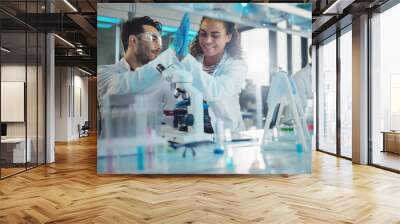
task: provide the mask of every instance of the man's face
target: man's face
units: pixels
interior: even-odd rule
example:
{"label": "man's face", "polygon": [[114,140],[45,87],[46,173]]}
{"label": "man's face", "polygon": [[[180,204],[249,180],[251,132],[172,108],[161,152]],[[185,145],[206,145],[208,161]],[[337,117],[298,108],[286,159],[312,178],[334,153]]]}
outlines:
{"label": "man's face", "polygon": [[144,31],[144,33],[137,35],[137,40],[138,38],[135,55],[137,60],[143,64],[146,64],[157,57],[160,53],[161,47],[160,43],[157,40],[157,34],[159,39],[161,37],[157,29],[152,26],[148,25],[143,25]]}

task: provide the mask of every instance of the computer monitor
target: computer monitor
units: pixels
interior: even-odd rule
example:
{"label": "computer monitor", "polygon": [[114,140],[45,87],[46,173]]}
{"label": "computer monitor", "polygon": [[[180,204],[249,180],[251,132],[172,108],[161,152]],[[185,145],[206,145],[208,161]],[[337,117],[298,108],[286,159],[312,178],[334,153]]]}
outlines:
{"label": "computer monitor", "polygon": [[1,123],[1,135],[2,137],[5,136],[3,137],[7,136],[7,124],[5,123]]}

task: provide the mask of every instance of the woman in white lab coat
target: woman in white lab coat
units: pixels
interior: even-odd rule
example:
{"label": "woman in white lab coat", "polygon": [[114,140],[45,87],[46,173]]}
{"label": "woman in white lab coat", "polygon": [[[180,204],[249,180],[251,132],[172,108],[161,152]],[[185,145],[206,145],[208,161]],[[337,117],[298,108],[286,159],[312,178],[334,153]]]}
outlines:
{"label": "woman in white lab coat", "polygon": [[210,114],[214,131],[217,120],[223,120],[224,128],[228,128],[235,132],[241,131],[245,129],[240,109],[239,100],[239,94],[244,87],[248,68],[242,57],[239,35],[234,23],[203,17],[201,21],[199,33],[190,47],[190,54],[183,58],[181,62],[185,67],[193,76],[193,85],[203,93],[205,99],[210,107]]}

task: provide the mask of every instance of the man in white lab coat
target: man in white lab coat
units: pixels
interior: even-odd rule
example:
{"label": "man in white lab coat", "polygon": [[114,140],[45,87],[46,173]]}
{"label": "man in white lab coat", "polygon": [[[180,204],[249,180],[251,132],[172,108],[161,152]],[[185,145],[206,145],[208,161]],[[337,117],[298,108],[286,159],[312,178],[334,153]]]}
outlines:
{"label": "man in white lab coat", "polygon": [[[293,79],[296,84],[298,92],[298,95],[300,99],[303,110],[303,112],[305,112],[307,107],[307,101],[312,100],[313,98],[312,83],[311,64],[307,62],[307,65],[297,72],[292,76]],[[311,45],[309,48],[309,53],[311,57]]]}
{"label": "man in white lab coat", "polygon": [[[305,116],[308,119],[310,115],[310,107],[309,109],[310,103],[312,107],[313,94],[312,87],[312,83],[311,64],[307,62],[307,65],[303,67],[303,68],[292,75],[291,77],[296,86],[297,93],[299,104],[301,107],[303,111],[303,115],[301,116]],[[288,110],[288,108],[284,108],[283,115],[284,117],[283,122],[284,124],[291,125],[293,121],[293,118],[291,114]],[[309,53],[311,57],[311,45],[309,48]]]}
{"label": "man in white lab coat", "polygon": [[100,111],[103,117],[105,116],[103,112],[107,109],[105,103],[110,97],[123,96],[131,95],[135,102],[142,102],[139,109],[138,104],[132,105],[130,109],[139,110],[145,114],[151,110],[154,116],[147,119],[156,119],[151,123],[161,123],[163,109],[172,109],[176,101],[169,87],[169,83],[164,80],[161,75],[156,69],[157,64],[170,65],[177,61],[174,50],[169,49],[160,54],[161,46],[161,24],[146,16],[131,19],[123,24],[121,35],[121,39],[125,50],[123,58],[118,63],[110,65],[103,65],[98,67],[98,95],[100,106]]}

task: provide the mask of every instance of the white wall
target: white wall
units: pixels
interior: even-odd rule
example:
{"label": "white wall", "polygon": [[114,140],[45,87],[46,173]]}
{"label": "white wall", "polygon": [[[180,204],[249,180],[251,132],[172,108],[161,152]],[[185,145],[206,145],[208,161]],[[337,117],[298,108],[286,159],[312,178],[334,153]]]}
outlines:
{"label": "white wall", "polygon": [[[26,82],[25,78],[26,74],[26,69],[30,75],[35,68],[32,66],[27,66],[27,68],[26,68],[24,63],[24,65],[16,64],[1,65],[1,81],[11,81]],[[10,137],[25,137],[25,122],[7,122],[7,136]],[[29,93],[28,91],[27,95],[28,97],[33,96],[31,97],[36,97],[36,92],[34,93]],[[34,119],[30,116],[33,114],[28,114],[28,121],[30,121]],[[1,110],[6,110],[9,108],[1,108]],[[33,101],[27,99],[29,103],[30,102]]]}
{"label": "white wall", "polygon": [[68,127],[67,123],[69,115],[68,112],[68,102],[69,98],[68,93],[69,78],[68,73],[68,67],[56,67],[55,70],[55,141],[68,141]]}
{"label": "white wall", "polygon": [[[24,82],[26,86],[26,105],[22,106],[22,113],[26,113],[26,120],[22,122],[7,122],[7,137],[14,138],[24,138],[25,134],[32,144],[30,145],[33,161],[36,161],[37,152],[39,155],[39,163],[44,163],[44,153],[45,148],[44,135],[45,134],[44,127],[45,123],[44,116],[44,94],[45,90],[43,89],[44,85],[43,79],[44,77],[41,66],[31,65],[25,66],[25,64],[3,64],[1,67],[1,81],[18,82]],[[8,113],[13,113],[13,111],[6,111],[13,109],[9,107],[3,107],[1,110]],[[2,98],[7,96],[2,95]]]}
{"label": "white wall", "polygon": [[3,108],[1,111],[1,122],[24,122],[25,120],[24,116],[25,88],[25,82],[7,82],[1,81],[1,108]]}
{"label": "white wall", "polygon": [[[67,141],[79,138],[78,131],[78,124],[83,125],[88,119],[88,78],[81,76],[84,74],[75,68],[69,67],[56,67],[55,100],[55,120],[56,125],[55,138],[56,141]],[[81,106],[81,112],[80,114],[79,106]]]}
{"label": "white wall", "polygon": [[[74,108],[75,113],[72,113],[72,118],[73,116],[71,128],[72,126],[71,132],[70,134],[74,137],[72,138],[77,138],[79,133],[77,128],[78,124],[83,125],[85,121],[88,121],[88,80],[87,76],[85,77],[81,76],[82,74],[79,70],[75,70],[74,81],[74,90],[75,90],[73,98],[74,98]],[[80,93],[77,92],[80,90]],[[80,95],[80,98],[77,97]],[[77,72],[79,72],[78,74],[77,76]],[[79,100],[81,101],[79,104]]]}
{"label": "white wall", "polygon": [[[25,67],[25,63],[24,65],[20,65],[16,64],[14,65],[2,65],[1,68],[1,72],[2,78],[1,76],[2,81],[21,81],[25,82],[25,74],[26,76]],[[29,67],[28,65],[28,69],[29,71]]]}

